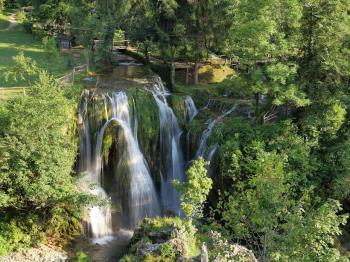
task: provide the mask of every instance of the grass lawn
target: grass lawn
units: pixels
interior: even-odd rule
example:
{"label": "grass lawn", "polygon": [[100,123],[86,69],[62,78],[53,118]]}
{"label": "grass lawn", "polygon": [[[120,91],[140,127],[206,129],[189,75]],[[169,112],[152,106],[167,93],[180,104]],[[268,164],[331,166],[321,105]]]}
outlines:
{"label": "grass lawn", "polygon": [[70,54],[65,54],[58,59],[54,61],[49,61],[45,58],[44,51],[41,41],[37,39],[31,34],[25,32],[22,26],[18,24],[18,26],[8,31],[0,32],[0,87],[4,87],[25,86],[25,82],[14,82],[12,81],[6,82],[3,76],[3,72],[10,66],[13,65],[12,57],[18,55],[18,53],[22,51],[24,55],[33,58],[37,63],[39,67],[44,68],[53,75],[57,77],[63,75],[69,71],[67,61]]}
{"label": "grass lawn", "polygon": [[0,13],[0,30],[5,29],[7,28],[9,24],[8,19],[9,15],[10,17],[10,12],[8,11],[2,11],[4,12]]}

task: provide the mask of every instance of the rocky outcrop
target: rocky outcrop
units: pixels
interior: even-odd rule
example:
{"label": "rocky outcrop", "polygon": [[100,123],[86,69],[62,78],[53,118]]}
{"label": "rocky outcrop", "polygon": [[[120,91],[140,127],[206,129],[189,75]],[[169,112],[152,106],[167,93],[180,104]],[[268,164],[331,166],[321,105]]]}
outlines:
{"label": "rocky outcrop", "polygon": [[188,253],[189,249],[188,244],[189,242],[188,235],[179,218],[157,218],[152,220],[148,219],[145,219],[139,228],[137,228],[130,243],[129,250],[129,255],[137,257],[136,261],[153,261],[150,259],[158,259],[160,261],[193,261],[188,259]]}
{"label": "rocky outcrop", "polygon": [[240,245],[231,243],[224,238],[219,232],[215,231],[210,231],[208,235],[210,242],[210,247],[212,252],[213,262],[258,262],[254,255],[252,251]]}

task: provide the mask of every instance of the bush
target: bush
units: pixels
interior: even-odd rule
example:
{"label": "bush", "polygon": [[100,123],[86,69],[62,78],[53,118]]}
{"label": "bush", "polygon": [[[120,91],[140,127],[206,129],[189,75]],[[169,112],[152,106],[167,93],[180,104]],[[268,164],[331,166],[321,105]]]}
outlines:
{"label": "bush", "polygon": [[45,51],[45,58],[49,61],[54,61],[58,59],[59,57],[59,53],[56,41],[54,38],[50,37],[45,37],[42,39],[42,43]]}
{"label": "bush", "polygon": [[23,10],[19,10],[16,15],[16,19],[19,23],[23,23],[25,19],[25,14]]}
{"label": "bush", "polygon": [[[33,77],[32,74],[38,74],[31,86],[28,96],[18,97],[0,105],[0,235],[0,250],[1,254],[42,241],[47,237],[56,240],[66,239],[80,231],[80,209],[88,203],[89,196],[76,192],[75,181],[71,175],[75,160],[76,148],[76,142],[73,138],[75,117],[75,99],[68,99],[65,92],[51,76],[32,65],[23,77]],[[27,59],[23,58],[21,62],[26,65]]]}
{"label": "bush", "polygon": [[31,243],[31,239],[29,235],[25,233],[22,229],[18,227],[14,221],[10,222],[6,221],[4,222],[0,222],[0,256],[3,256],[7,254],[7,253],[17,249],[21,247],[26,247],[30,245]]}
{"label": "bush", "polygon": [[139,260],[136,256],[132,255],[126,255],[121,259],[120,258],[119,262],[138,262]]}
{"label": "bush", "polygon": [[77,262],[91,262],[91,260],[87,254],[81,251],[79,252],[77,252],[75,260]]}
{"label": "bush", "polygon": [[31,20],[27,19],[26,18],[23,22],[23,26],[24,30],[28,33],[32,33],[33,31],[33,22]]}
{"label": "bush", "polygon": [[168,242],[167,242],[163,244],[162,244],[159,249],[162,257],[175,259],[177,255],[177,253],[172,244]]}
{"label": "bush", "polygon": [[0,15],[2,13],[5,7],[5,1],[4,0],[0,0]]}

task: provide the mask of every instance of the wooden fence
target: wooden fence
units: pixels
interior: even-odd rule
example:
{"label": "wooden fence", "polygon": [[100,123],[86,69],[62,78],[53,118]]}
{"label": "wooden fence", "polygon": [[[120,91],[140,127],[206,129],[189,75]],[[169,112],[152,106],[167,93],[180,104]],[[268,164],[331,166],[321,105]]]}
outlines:
{"label": "wooden fence", "polygon": [[[30,87],[0,87],[0,101],[2,100],[6,100],[12,97],[20,95],[26,95],[27,91],[26,90]],[[61,84],[64,87],[74,83],[75,77],[76,74],[80,72],[88,71],[88,65],[84,64],[85,65],[80,65],[73,68],[72,72],[57,79]]]}
{"label": "wooden fence", "polygon": [[27,91],[25,90],[29,88],[27,87],[0,87],[0,101],[2,100],[6,100],[12,97],[20,95],[26,95]]}
{"label": "wooden fence", "polygon": [[72,72],[57,79],[59,80],[62,86],[67,86],[74,83],[76,73],[85,72],[83,71],[88,71],[88,65],[87,64],[81,65],[80,65],[73,68]]}

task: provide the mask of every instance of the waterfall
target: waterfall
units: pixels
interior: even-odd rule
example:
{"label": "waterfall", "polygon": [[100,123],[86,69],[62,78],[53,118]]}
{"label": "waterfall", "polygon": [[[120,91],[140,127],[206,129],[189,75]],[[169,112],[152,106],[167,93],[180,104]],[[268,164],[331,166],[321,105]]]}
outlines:
{"label": "waterfall", "polygon": [[133,111],[134,121],[134,125],[133,134],[136,141],[138,142],[138,116],[136,106],[135,100],[133,98]]}
{"label": "waterfall", "polygon": [[[124,180],[119,178],[125,176],[130,183],[122,186],[127,186],[123,190],[126,201],[127,210],[123,210],[128,220],[128,227],[135,228],[139,222],[145,217],[154,217],[160,214],[160,209],[154,185],[148,170],[147,164],[141,152],[137,141],[134,136],[137,134],[137,125],[132,131],[127,94],[123,92],[101,95],[104,105],[105,121],[100,129],[96,131],[96,137],[94,147],[92,147],[91,138],[90,121],[87,112],[89,94],[82,97],[82,100],[79,111],[79,118],[82,118],[83,130],[80,136],[80,170],[88,175],[82,179],[83,188],[103,200],[108,200],[108,196],[103,187],[103,163],[102,148],[106,130],[112,123],[116,123],[118,130],[115,135],[119,135],[118,146],[121,152],[118,156],[115,174],[118,183]],[[92,238],[93,243],[104,244],[113,239],[112,219],[112,215],[110,207],[105,205],[96,205],[86,209],[86,219],[88,223],[87,229]],[[94,96],[93,103],[94,120],[97,124],[98,102],[98,98]],[[110,106],[111,117],[108,116],[108,109]],[[88,187],[93,184],[93,188]]]}
{"label": "waterfall", "polygon": [[157,78],[153,86],[152,92],[159,109],[160,125],[160,159],[161,181],[161,196],[163,208],[176,214],[180,214],[180,206],[179,193],[173,188],[172,181],[175,180],[184,181],[185,179],[183,158],[180,146],[180,139],[182,132],[179,126],[175,115],[173,111],[169,106],[166,99],[169,93],[165,88],[161,80]]}
{"label": "waterfall", "polygon": [[155,188],[148,169],[146,161],[133,134],[131,126],[129,110],[128,99],[124,92],[113,93],[113,115],[111,121],[115,121],[120,125],[125,141],[125,147],[123,149],[117,165],[117,176],[121,176],[118,172],[122,172],[123,168],[126,164],[130,178],[130,186],[128,196],[128,201],[129,227],[134,228],[139,222],[139,221],[145,217],[154,217],[160,214],[160,209]]}
{"label": "waterfall", "polygon": [[87,116],[87,110],[88,98],[84,95],[84,91],[81,97],[81,102],[79,110],[79,115],[78,119],[79,123],[83,125],[82,134],[80,135],[79,150],[80,161],[79,164],[79,171],[82,172],[86,172],[91,169],[91,153],[90,128],[90,124],[89,120]]}
{"label": "waterfall", "polygon": [[104,103],[105,117],[107,121],[109,120],[108,113],[108,108],[107,110],[108,104],[107,103],[106,96],[104,95],[102,95],[102,98]]}
{"label": "waterfall", "polygon": [[198,109],[197,109],[193,100],[191,96],[186,96],[184,102],[185,109],[184,113],[184,117],[185,121],[187,124],[191,122],[193,119],[198,113]]}
{"label": "waterfall", "polygon": [[[209,123],[207,128],[203,131],[200,141],[199,146],[196,152],[195,157],[196,159],[200,157],[201,156],[206,157],[207,145],[207,141],[210,135],[217,123],[223,119],[225,117],[230,114],[236,109],[236,105],[235,104],[232,108],[225,112],[214,120],[211,120]],[[210,157],[212,157],[216,150],[215,148],[215,151],[211,152],[209,152],[209,155],[213,155]]]}
{"label": "waterfall", "polygon": [[[85,119],[83,129],[83,133],[80,140],[80,155],[81,171],[87,173],[85,184],[93,184],[93,188],[88,189],[90,193],[102,199],[107,199],[107,195],[102,187],[101,180],[101,151],[103,136],[105,128],[102,128],[97,137],[95,154],[92,158],[92,150],[90,134],[90,125],[89,118],[87,114],[88,97],[88,93],[82,98],[83,102],[83,107],[80,108],[79,115]],[[107,206],[92,206],[87,209],[87,215],[86,220],[88,220],[88,231],[92,236],[93,243],[103,244],[110,241],[113,237],[111,236],[112,232],[112,221],[110,208]],[[98,111],[96,104],[94,104],[94,111]]]}

